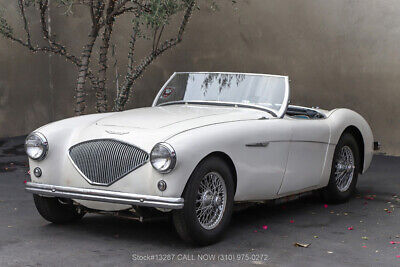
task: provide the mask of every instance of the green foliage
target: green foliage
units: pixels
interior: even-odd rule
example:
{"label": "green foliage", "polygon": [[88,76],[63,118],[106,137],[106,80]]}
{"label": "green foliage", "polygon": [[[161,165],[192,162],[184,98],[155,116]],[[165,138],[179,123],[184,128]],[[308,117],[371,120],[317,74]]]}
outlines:
{"label": "green foliage", "polygon": [[[143,14],[139,18],[141,23],[145,25],[149,28],[154,29],[168,24],[172,16],[180,12],[189,6],[194,0],[148,0],[147,4],[151,12],[142,12]],[[206,0],[207,3],[213,11],[218,11],[219,7],[216,0]],[[231,0],[233,4],[236,4],[236,0]],[[196,9],[200,9],[198,5]],[[198,3],[201,1],[197,1]]]}
{"label": "green foliage", "polygon": [[141,16],[137,17],[139,23],[146,26],[151,29],[155,29],[163,26],[169,24],[171,17],[182,10],[189,5],[188,4],[192,2],[192,0],[150,0],[147,5],[149,12],[140,12]]}

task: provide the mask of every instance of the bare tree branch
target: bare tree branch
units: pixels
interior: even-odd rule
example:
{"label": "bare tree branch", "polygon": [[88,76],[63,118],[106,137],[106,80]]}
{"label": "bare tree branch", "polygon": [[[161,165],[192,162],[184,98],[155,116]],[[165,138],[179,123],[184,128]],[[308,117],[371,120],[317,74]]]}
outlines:
{"label": "bare tree branch", "polygon": [[128,64],[127,73],[131,75],[133,73],[134,67],[134,55],[136,40],[138,32],[138,28],[139,26],[137,22],[136,22],[133,27],[130,43],[129,47],[128,58]]}
{"label": "bare tree branch", "polygon": [[156,49],[156,45],[155,47],[157,36],[157,34],[159,27],[155,27],[153,35],[152,48],[153,53]]}
{"label": "bare tree branch", "polygon": [[136,7],[125,7],[127,8],[122,8],[120,11],[116,12],[115,13],[114,17],[116,17],[126,13],[133,12],[138,16],[138,13],[140,9]]}
{"label": "bare tree branch", "polygon": [[93,0],[90,0],[89,3],[90,14],[91,16],[92,24],[95,24],[96,23],[94,11],[94,7]]}
{"label": "bare tree branch", "polygon": [[132,87],[135,80],[139,78],[150,64],[160,55],[169,49],[175,46],[182,41],[182,37],[188,22],[192,14],[196,1],[192,0],[187,8],[180,27],[177,37],[166,41],[157,49],[151,52],[148,56],[143,59],[139,65],[135,68],[133,72],[128,72],[125,78],[125,81],[122,87],[118,92],[115,102],[114,107],[114,111],[119,111],[123,110],[129,97],[130,92]]}
{"label": "bare tree branch", "polygon": [[30,47],[32,47],[31,40],[31,36],[28,23],[25,12],[25,8],[24,5],[23,0],[18,0],[18,4],[20,11],[24,26],[25,32],[26,32],[27,40],[27,45]]}
{"label": "bare tree branch", "polygon": [[111,18],[112,17],[114,17],[115,13],[122,9],[127,3],[130,0],[124,0],[118,5],[116,5],[114,10],[109,14],[107,15]]}
{"label": "bare tree branch", "polygon": [[18,2],[24,24],[24,28],[27,34],[27,40],[25,43],[23,40],[16,37],[10,31],[7,35],[2,32],[5,37],[10,39],[14,41],[27,48],[33,52],[40,52],[51,53],[59,55],[64,57],[76,65],[79,65],[79,59],[75,56],[68,53],[65,47],[57,43],[50,38],[48,31],[46,19],[46,14],[48,6],[47,0],[43,1],[39,1],[39,5],[41,21],[41,27],[44,37],[49,41],[49,46],[45,46],[41,47],[32,45],[31,40],[30,33],[25,13],[25,9],[23,4],[23,0],[18,0]]}
{"label": "bare tree branch", "polygon": [[152,11],[151,10],[149,6],[143,3],[139,3],[139,1],[135,0],[131,0],[131,2],[135,4],[142,10],[148,13]]}
{"label": "bare tree branch", "polygon": [[50,36],[47,23],[48,1],[49,0],[41,0],[39,2],[40,16],[41,28],[44,39],[48,41],[50,51],[51,49],[53,53],[63,56],[72,62],[76,65],[80,65],[80,60],[75,56],[71,54],[68,52],[66,47],[55,41],[54,37]]}
{"label": "bare tree branch", "polygon": [[163,31],[165,27],[165,23],[164,25],[162,25],[160,32],[158,36],[157,43],[156,41],[155,48],[158,49],[159,44]]}

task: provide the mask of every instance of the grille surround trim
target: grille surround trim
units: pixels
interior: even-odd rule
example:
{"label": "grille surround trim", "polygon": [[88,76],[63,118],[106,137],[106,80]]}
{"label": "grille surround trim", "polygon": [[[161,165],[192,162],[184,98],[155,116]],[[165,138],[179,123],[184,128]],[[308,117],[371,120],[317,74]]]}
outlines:
{"label": "grille surround trim", "polygon": [[[150,161],[150,157],[149,153],[139,147],[120,140],[115,139],[111,138],[103,138],[99,139],[93,139],[81,142],[74,145],[69,148],[67,154],[69,159],[74,167],[78,172],[89,184],[99,186],[109,186],[113,184],[123,178],[130,173],[141,167],[146,164]],[[101,142],[102,141],[108,141],[117,142],[135,149],[145,154],[146,158],[143,162],[137,165],[133,168],[131,168],[127,171],[121,174],[115,179],[108,183],[101,183],[92,181],[89,177],[86,176],[81,169],[80,169],[71,156],[71,150],[76,147],[87,143],[97,142]],[[102,156],[106,159],[107,159],[107,155]]]}

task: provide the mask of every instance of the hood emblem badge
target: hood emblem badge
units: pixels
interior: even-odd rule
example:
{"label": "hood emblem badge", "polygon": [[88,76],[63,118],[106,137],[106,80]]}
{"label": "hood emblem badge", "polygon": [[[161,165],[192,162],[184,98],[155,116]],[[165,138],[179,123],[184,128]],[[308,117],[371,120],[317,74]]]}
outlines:
{"label": "hood emblem badge", "polygon": [[121,135],[129,134],[129,131],[119,131],[109,130],[105,130],[106,132],[110,134]]}

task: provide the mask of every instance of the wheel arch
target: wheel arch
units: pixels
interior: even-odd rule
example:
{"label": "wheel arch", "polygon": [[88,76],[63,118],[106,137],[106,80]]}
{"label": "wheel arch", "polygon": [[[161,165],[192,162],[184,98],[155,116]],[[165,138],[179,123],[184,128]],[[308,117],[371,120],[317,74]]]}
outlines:
{"label": "wheel arch", "polygon": [[[235,165],[233,161],[229,155],[221,151],[215,151],[208,154],[201,159],[192,171],[191,174],[191,175],[196,171],[197,165],[198,167],[200,163],[209,158],[214,156],[219,158],[225,162],[226,162],[228,166],[231,171],[234,183],[234,193],[236,193],[237,185],[237,173]],[[190,179],[189,178],[186,182],[182,195],[183,196]]]}
{"label": "wheel arch", "polygon": [[330,144],[337,144],[341,136],[346,132],[352,134],[355,138],[360,149],[360,173],[364,173],[369,168],[373,155],[373,144],[374,140],[371,128],[365,119],[359,114],[351,110],[344,108],[332,110],[327,119],[330,125],[331,129],[331,133]]}
{"label": "wheel arch", "polygon": [[364,161],[364,149],[365,145],[363,137],[360,130],[355,126],[353,125],[349,125],[351,126],[346,127],[341,136],[342,136],[347,133],[351,134],[355,139],[357,143],[359,149],[360,163],[360,168],[359,173],[363,173]]}

